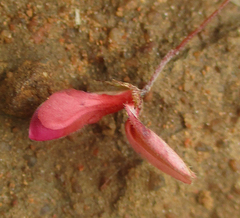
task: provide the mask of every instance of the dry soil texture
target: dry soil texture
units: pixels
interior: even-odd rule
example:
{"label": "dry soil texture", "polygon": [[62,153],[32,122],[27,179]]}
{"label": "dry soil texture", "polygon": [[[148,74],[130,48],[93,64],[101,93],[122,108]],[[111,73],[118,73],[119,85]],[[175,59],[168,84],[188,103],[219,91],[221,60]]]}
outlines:
{"label": "dry soil texture", "polygon": [[124,111],[106,117],[96,124],[90,125],[68,137],[50,142],[36,142],[28,139],[28,128],[31,116],[36,107],[55,91],[70,87],[91,92],[118,89],[102,83],[113,79],[129,82],[139,87],[146,83],[163,56],[172,48],[178,45],[184,37],[196,27],[219,6],[222,1],[191,0],[86,0],[82,1],[72,0],[57,1],[51,0],[1,0],[0,5],[0,182],[0,216],[8,218],[36,218],[41,217],[64,218],[78,217],[129,218],[236,218],[240,217],[240,33],[240,7],[231,3],[199,34],[191,41],[181,53],[168,64],[158,79],[144,105],[144,111],[141,116],[142,122],[163,138],[178,153],[197,175],[197,179],[190,185],[185,185],[162,173],[137,155],[128,144],[124,131],[124,123],[127,117]]}

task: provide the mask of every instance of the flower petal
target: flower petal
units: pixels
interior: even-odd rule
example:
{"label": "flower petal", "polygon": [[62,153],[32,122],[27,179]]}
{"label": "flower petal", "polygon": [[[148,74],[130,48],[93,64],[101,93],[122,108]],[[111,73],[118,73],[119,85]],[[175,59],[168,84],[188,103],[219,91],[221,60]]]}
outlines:
{"label": "flower petal", "polygon": [[[85,125],[95,123],[99,121],[102,117],[108,114],[116,112],[123,109],[125,103],[132,102],[132,94],[130,90],[122,92],[118,94],[114,95],[101,94],[89,93],[72,89],[57,92],[50,96],[50,98],[41,105],[34,114],[30,123],[29,136],[31,139],[39,141],[49,140],[58,138],[63,137],[71,133],[76,131],[81,128]],[[46,135],[49,133],[49,136]]]}
{"label": "flower petal", "polygon": [[33,140],[39,141],[43,141],[55,139],[60,138],[66,135],[67,135],[67,133],[65,129],[55,130],[49,129],[43,126],[39,119],[38,120],[38,115],[39,107],[34,113],[31,120],[29,130],[29,138]]}
{"label": "flower petal", "polygon": [[136,152],[139,153],[142,157],[147,159],[150,163],[167,174],[175,178],[176,179],[191,185],[192,179],[196,177],[194,173],[188,168],[181,158],[177,155],[175,151],[168,146],[165,142],[152,131],[144,126],[137,117],[136,112],[133,106],[128,104],[125,106],[129,117],[125,125],[125,129],[127,137],[130,143]]}

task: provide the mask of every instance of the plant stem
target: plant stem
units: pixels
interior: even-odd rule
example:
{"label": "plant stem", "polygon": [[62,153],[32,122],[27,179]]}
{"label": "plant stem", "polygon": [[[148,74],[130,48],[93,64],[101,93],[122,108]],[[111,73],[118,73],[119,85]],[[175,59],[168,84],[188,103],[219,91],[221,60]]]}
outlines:
{"label": "plant stem", "polygon": [[173,57],[179,54],[179,53],[190,40],[196,35],[217,15],[230,1],[231,0],[225,0],[219,7],[219,8],[212,13],[208,18],[203,21],[201,25],[188,35],[176,48],[169,51],[162,60],[156,69],[148,83],[145,86],[141,91],[141,95],[143,96],[147,94],[150,90],[153,85],[153,84],[165,66]]}

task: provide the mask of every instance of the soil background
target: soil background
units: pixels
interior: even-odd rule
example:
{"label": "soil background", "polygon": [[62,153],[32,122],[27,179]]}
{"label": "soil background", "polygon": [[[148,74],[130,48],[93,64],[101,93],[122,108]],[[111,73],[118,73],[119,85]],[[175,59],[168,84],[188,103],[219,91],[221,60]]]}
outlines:
{"label": "soil background", "polygon": [[117,90],[117,88],[106,85],[104,81],[118,80],[128,82],[140,87],[146,83],[163,56],[171,49],[178,45],[184,37],[195,28],[220,5],[222,1],[152,0],[93,0],[86,1],[66,0],[62,1],[2,0],[0,4],[0,191],[0,216],[8,218],[41,217],[66,218],[70,217],[157,218],[215,218],[240,217],[240,37],[240,7],[230,3],[201,33],[194,37],[184,50],[167,65],[153,87],[144,104],[144,111],[141,115],[142,122],[163,138],[183,159],[198,176],[192,185],[186,185],[164,174],[139,157],[132,149],[125,138],[124,123],[128,117],[124,111],[104,117],[100,122],[90,125],[68,137],[48,142],[36,142],[28,139],[28,128],[31,116],[36,108],[54,92],[62,89],[73,88],[90,92]]}

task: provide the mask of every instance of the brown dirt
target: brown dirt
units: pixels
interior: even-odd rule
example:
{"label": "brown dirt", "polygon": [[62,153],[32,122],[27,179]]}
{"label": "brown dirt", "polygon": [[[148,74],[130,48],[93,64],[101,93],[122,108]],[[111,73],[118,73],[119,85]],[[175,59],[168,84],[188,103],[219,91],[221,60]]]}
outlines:
{"label": "brown dirt", "polygon": [[[126,140],[123,126],[127,116],[123,111],[106,117],[97,124],[91,125],[68,137],[50,142],[35,142],[28,139],[29,114],[54,91],[71,87],[88,91],[100,91],[114,89],[101,82],[113,79],[130,82],[138,87],[149,79],[153,71],[167,51],[179,44],[183,37],[200,24],[207,15],[217,8],[221,1],[154,0],[116,1],[55,1],[2,0],[0,4],[0,77],[1,104],[0,127],[0,216],[9,218],[38,217],[77,217],[172,218],[208,218],[235,218],[240,217],[240,127],[240,8],[230,3],[204,30],[189,43],[181,54],[168,64],[154,86],[144,105],[144,112],[141,118],[144,123],[169,143],[192,169],[197,174],[197,178],[192,185],[185,185],[162,173],[140,158],[134,152]],[[80,13],[81,23],[76,25],[75,18],[76,8]]]}

